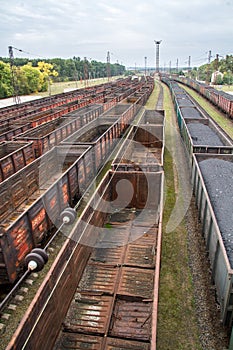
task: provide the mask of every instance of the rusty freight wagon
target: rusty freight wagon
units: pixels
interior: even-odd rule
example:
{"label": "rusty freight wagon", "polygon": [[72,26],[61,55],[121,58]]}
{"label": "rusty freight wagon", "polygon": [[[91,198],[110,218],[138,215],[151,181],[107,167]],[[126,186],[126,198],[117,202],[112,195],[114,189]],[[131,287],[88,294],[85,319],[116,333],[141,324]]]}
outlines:
{"label": "rusty freight wagon", "polygon": [[[16,127],[14,126],[7,126],[7,128],[2,129],[2,130],[4,132],[0,133],[0,142],[5,141],[9,141],[14,140],[15,136],[16,136],[30,129],[31,129],[31,124],[29,123],[26,124],[21,126]],[[1,126],[0,129],[1,130]]]}
{"label": "rusty freight wagon", "polygon": [[18,171],[28,164],[32,162],[35,158],[32,146],[32,142],[8,142],[4,142],[0,143],[0,183],[6,179],[10,176]]}
{"label": "rusty freight wagon", "polygon": [[[93,344],[99,349],[119,348],[127,345],[127,349],[139,349],[152,350],[156,349],[156,333],[159,271],[160,263],[163,172],[138,172],[132,171],[120,172],[110,171],[105,176],[87,206],[69,232],[67,239],[36,295],[30,307],[22,320],[7,349],[20,348],[69,349],[78,348],[93,349]],[[132,188],[132,197],[128,197],[125,186]],[[148,190],[153,185],[153,191]]]}
{"label": "rusty freight wagon", "polygon": [[[42,244],[52,233],[53,228],[57,225],[56,219],[67,204],[72,204],[73,200],[77,200],[82,194],[80,187],[85,188],[90,183],[90,179],[95,176],[93,168],[87,166],[92,159],[92,153],[87,146],[63,146],[61,147],[55,147],[40,158],[31,163],[4,181],[0,185],[1,220],[0,231],[0,284],[14,282],[24,265],[24,257],[34,247]],[[92,176],[87,172],[87,168],[94,173]]]}
{"label": "rusty freight wagon", "polygon": [[96,171],[98,170],[103,161],[105,161],[109,153],[113,146],[115,146],[117,139],[121,137],[123,133],[129,125],[135,114],[135,109],[134,105],[122,105],[118,104],[118,105],[112,108],[107,112],[102,115],[96,120],[83,127],[75,133],[61,143],[66,145],[73,144],[87,144],[92,146],[94,154]]}
{"label": "rusty freight wagon", "polygon": [[[83,88],[72,91],[38,99],[27,102],[22,103],[19,105],[14,105],[3,108],[1,108],[0,113],[0,120],[6,117],[10,118],[15,116],[18,118],[29,115],[32,113],[44,111],[58,107],[69,103],[76,102],[84,100],[87,102],[87,98],[98,93],[102,93],[106,90],[111,86],[117,88],[117,84],[115,83],[102,84],[94,87],[88,88]],[[130,80],[129,82],[128,79],[125,79],[125,83],[130,84]]]}
{"label": "rusty freight wagon", "polygon": [[126,139],[112,164],[112,170],[122,170],[153,171],[157,171],[162,170],[163,166],[164,146],[164,111],[145,110],[138,122],[134,126],[133,124],[130,131],[128,134]]}
{"label": "rusty freight wagon", "polygon": [[33,149],[37,158],[53,147],[57,145],[63,140],[76,131],[81,127],[81,118],[59,118],[55,120],[41,125],[35,128],[31,129],[20,135],[14,139],[19,140],[26,142],[33,142]]}
{"label": "rusty freight wagon", "polygon": [[[13,282],[22,268],[25,255],[35,246],[39,245],[49,235],[57,219],[64,208],[80,198],[90,183],[95,177],[97,172],[107,159],[122,134],[124,130],[118,121],[112,124],[115,119],[111,119],[111,124],[101,136],[98,134],[97,140],[92,144],[89,139],[83,139],[84,142],[79,142],[75,145],[73,139],[71,144],[65,143],[60,147],[55,147],[51,150],[0,184],[1,211],[1,236],[0,240],[1,248],[1,257],[2,265],[0,283]],[[76,158],[73,164],[68,163],[66,171],[61,173],[61,169],[58,168],[61,162],[57,160],[56,152],[61,152],[65,146],[68,156],[73,148],[77,150]],[[79,130],[79,135],[81,138],[87,135],[87,128],[91,129],[92,137],[96,137],[93,133],[93,123],[97,124],[97,119]],[[83,153],[80,155],[80,148]],[[10,246],[7,242],[11,242]]]}
{"label": "rusty freight wagon", "polygon": [[[14,282],[22,270],[25,255],[34,247],[40,245],[50,235],[57,218],[66,205],[73,203],[74,198],[78,200],[89,184],[95,177],[98,170],[105,164],[117,141],[131,121],[134,116],[135,110],[134,104],[124,106],[124,112],[118,115],[117,121],[110,117],[112,125],[100,136],[95,137],[94,144],[90,144],[87,140],[83,140],[77,147],[87,147],[81,156],[78,150],[76,161],[68,167],[66,171],[60,175],[56,173],[58,166],[48,159],[52,152],[48,152],[43,156],[25,167],[5,180],[0,184],[1,202],[1,235],[0,239],[1,251],[1,274],[0,283]],[[34,129],[29,131],[30,137],[26,132],[25,135],[29,137],[19,138],[25,141],[32,140],[36,157],[51,147],[55,152],[59,152],[55,145],[68,135],[75,135],[73,125],[77,130],[81,118],[86,116],[84,115],[77,118],[59,118],[61,124],[61,119],[65,119],[65,124],[56,129],[55,127],[59,120],[49,122]],[[80,129],[81,132],[94,121],[85,126]],[[66,148],[72,149],[72,145],[67,144]],[[47,159],[44,161],[41,166],[41,159]],[[41,147],[41,140],[45,142]],[[54,170],[56,174],[53,175]]]}
{"label": "rusty freight wagon", "polygon": [[78,110],[67,113],[69,114],[64,115],[64,117],[73,118],[81,117],[82,115],[82,126],[87,123],[95,119],[101,114],[103,113],[103,105],[101,104],[92,104],[78,109]]}

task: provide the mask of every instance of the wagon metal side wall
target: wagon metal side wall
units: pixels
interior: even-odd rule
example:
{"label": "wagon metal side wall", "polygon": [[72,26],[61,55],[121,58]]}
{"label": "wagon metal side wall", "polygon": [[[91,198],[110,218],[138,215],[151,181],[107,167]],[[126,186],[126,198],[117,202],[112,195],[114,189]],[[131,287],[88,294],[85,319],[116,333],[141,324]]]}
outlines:
{"label": "wagon metal side wall", "polygon": [[[10,227],[3,229],[1,227],[0,238],[0,242],[3,259],[8,278],[11,283],[16,279],[18,271],[22,268],[25,255],[30,252],[33,247],[37,246],[44,237],[47,232],[47,230],[53,226],[59,216],[61,211],[69,204],[71,204],[73,197],[87,188],[94,175],[94,167],[89,166],[90,157],[92,161],[92,150],[90,146],[77,160],[50,188],[19,216]],[[0,280],[0,284],[5,282],[6,283],[4,271],[3,272],[4,280]],[[88,173],[92,171],[92,175]]]}
{"label": "wagon metal side wall", "polygon": [[208,251],[212,272],[212,278],[215,283],[219,302],[220,303],[221,315],[224,325],[229,326],[232,321],[233,303],[232,293],[233,279],[233,271],[230,266],[219,228],[211,203],[198,163],[196,156],[194,158],[192,169],[192,178],[193,190],[200,219],[202,223],[202,229],[207,251]]}

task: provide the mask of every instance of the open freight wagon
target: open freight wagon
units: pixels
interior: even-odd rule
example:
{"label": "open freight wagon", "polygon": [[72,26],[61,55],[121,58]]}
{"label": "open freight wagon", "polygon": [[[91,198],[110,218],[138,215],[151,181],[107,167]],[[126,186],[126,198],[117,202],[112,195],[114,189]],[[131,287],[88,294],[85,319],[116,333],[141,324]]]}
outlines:
{"label": "open freight wagon", "polygon": [[232,180],[233,168],[233,155],[225,155],[195,154],[192,171],[192,181],[195,198],[199,213],[199,217],[202,223],[202,229],[209,257],[212,270],[212,277],[216,287],[218,301],[220,306],[222,321],[225,326],[232,327],[233,317],[233,256],[232,252],[233,244],[233,231],[232,233],[233,221],[232,209],[233,207],[233,184]]}
{"label": "open freight wagon", "polygon": [[[163,172],[117,172],[109,171],[100,184],[85,209],[69,232],[66,231],[67,239],[19,326],[7,349],[28,347],[52,349],[54,345],[58,349],[66,349],[67,345],[90,349],[94,343],[104,349],[114,345],[120,347],[127,343],[133,349],[138,348],[147,350],[156,348],[156,333],[159,271],[160,261],[163,179]],[[129,199],[125,186],[132,188],[132,195]],[[134,316],[137,309],[139,316]],[[148,190],[153,185],[153,191]],[[73,318],[72,325],[69,321]]]}

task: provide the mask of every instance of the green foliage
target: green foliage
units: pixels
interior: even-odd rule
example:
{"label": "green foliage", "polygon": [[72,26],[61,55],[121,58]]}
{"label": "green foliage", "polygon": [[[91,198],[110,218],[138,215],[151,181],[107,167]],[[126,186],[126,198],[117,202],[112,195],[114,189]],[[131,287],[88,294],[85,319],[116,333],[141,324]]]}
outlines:
{"label": "green foliage", "polygon": [[29,94],[35,92],[41,91],[42,90],[43,82],[43,77],[41,72],[36,68],[32,67],[32,63],[28,63],[21,68],[22,74],[24,77],[23,93]]}
{"label": "green foliage", "polygon": [[211,76],[214,72],[219,71],[224,74],[222,79],[219,75],[217,78],[215,83],[218,84],[233,84],[233,55],[226,55],[226,58],[222,58],[221,60],[217,59],[213,60],[210,64],[205,64],[197,68],[192,69],[191,74],[192,78],[208,82],[210,82],[211,78]]}
{"label": "green foliage", "polygon": [[[93,60],[82,60],[78,57],[74,56],[73,58],[65,59],[57,58],[47,59],[42,62],[41,60],[37,59],[30,60],[25,58],[14,58],[14,69],[16,77],[16,82],[18,86],[18,94],[28,94],[34,92],[46,91],[52,82],[59,82],[84,80],[86,78],[84,74],[84,67],[86,64],[86,72],[88,72],[88,79],[94,79],[107,77],[107,63],[100,62]],[[0,58],[0,74],[2,75],[0,89],[0,98],[12,96],[13,92],[10,67],[10,62],[9,58]],[[117,76],[125,74],[125,67],[117,63],[115,64],[110,64],[110,72],[111,76]]]}
{"label": "green foliage", "polygon": [[13,66],[13,67],[11,72],[10,64],[0,61],[0,98],[4,98],[12,96],[13,92],[12,73],[14,74],[14,78],[15,86],[17,94],[21,95],[35,93],[33,92],[45,91],[47,90],[50,76],[57,76],[58,72],[53,69],[53,65],[43,62],[38,62],[38,66],[34,67],[31,62],[29,62],[22,66]]}
{"label": "green foliage", "polygon": [[0,61],[0,98],[6,98],[13,95],[13,90],[11,84],[11,74],[10,65]]}
{"label": "green foliage", "polygon": [[218,75],[217,76],[215,82],[216,85],[222,85],[223,84],[223,80],[222,76]]}
{"label": "green foliage", "polygon": [[228,85],[233,85],[233,72],[229,71],[225,71],[223,77],[223,84]]}

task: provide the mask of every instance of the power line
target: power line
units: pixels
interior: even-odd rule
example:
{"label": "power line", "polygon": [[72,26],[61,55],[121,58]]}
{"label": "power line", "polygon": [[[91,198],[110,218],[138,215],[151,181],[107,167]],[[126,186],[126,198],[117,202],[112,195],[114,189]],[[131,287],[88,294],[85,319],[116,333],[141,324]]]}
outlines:
{"label": "power line", "polygon": [[20,52],[25,53],[29,55],[38,57],[43,58],[43,56],[31,53],[21,49],[15,48],[17,47],[9,46],[13,48],[12,49],[16,50]]}

